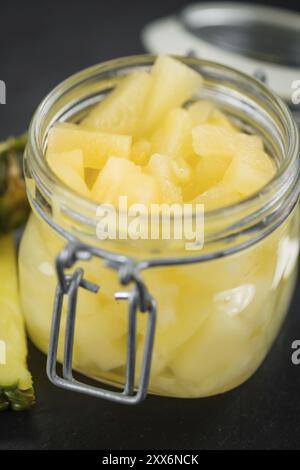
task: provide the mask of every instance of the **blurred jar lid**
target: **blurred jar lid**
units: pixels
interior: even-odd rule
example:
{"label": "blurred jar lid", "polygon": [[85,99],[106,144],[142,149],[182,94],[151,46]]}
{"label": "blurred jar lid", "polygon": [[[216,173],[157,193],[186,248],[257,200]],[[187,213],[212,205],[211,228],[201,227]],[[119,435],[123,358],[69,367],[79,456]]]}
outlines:
{"label": "blurred jar lid", "polygon": [[300,88],[300,15],[295,12],[266,6],[258,5],[231,3],[203,3],[189,5],[181,11],[178,15],[160,19],[146,26],[142,32],[142,40],[147,50],[154,53],[193,54],[202,58],[211,60],[228,65],[243,72],[265,80],[270,87],[293,107],[295,112],[300,106],[293,97],[296,96],[295,88]]}

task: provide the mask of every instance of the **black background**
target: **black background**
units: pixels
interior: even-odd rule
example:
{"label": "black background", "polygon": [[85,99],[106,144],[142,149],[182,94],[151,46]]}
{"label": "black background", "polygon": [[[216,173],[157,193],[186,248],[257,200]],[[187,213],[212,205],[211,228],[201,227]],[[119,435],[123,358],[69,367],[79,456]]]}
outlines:
{"label": "black background", "polygon": [[[293,366],[291,362],[291,342],[300,338],[300,323],[299,318],[300,293],[298,287],[287,321],[268,358],[252,379],[237,389],[222,396],[198,400],[181,400],[150,397],[138,407],[126,407],[61,391],[50,385],[45,374],[45,357],[34,348],[30,347],[29,363],[34,377],[37,396],[37,404],[34,410],[20,414],[9,412],[0,414],[0,449],[238,449],[300,449],[300,366]],[[43,97],[57,84],[69,75],[89,65],[111,58],[144,52],[140,41],[140,30],[150,20],[172,13],[188,2],[178,0],[132,1],[101,0],[19,1],[12,0],[0,2],[0,78],[7,84],[7,104],[0,107],[0,138],[26,130],[33,111]],[[273,4],[297,9],[297,3],[281,1]]]}

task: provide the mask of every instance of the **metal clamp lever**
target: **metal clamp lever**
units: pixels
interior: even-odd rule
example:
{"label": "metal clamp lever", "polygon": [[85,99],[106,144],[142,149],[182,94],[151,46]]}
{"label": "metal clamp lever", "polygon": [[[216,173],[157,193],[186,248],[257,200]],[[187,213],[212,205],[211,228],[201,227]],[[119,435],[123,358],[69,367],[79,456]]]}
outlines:
{"label": "metal clamp lever", "polygon": [[[124,404],[136,404],[140,402],[146,397],[149,382],[156,321],[156,304],[139,275],[139,270],[130,258],[122,257],[76,242],[70,242],[62,251],[57,258],[56,263],[58,282],[55,298],[50,336],[49,349],[47,363],[47,374],[51,382],[58,387]],[[83,269],[78,268],[71,274],[66,274],[65,270],[71,268],[78,260],[87,261],[94,256],[98,257],[106,261],[107,266],[118,271],[120,276],[120,281],[124,285],[134,282],[135,286],[131,293],[125,292],[117,293],[116,298],[127,299],[129,304],[128,313],[128,328],[125,386],[123,392],[116,392],[82,383],[74,379],[72,372],[72,366],[76,312],[78,289],[81,287],[94,293],[98,293],[98,286],[84,279]],[[134,384],[136,365],[136,320],[138,311],[148,313],[148,318],[144,349],[139,383],[136,393],[134,389]],[[63,360],[62,377],[57,374],[57,355],[63,303],[65,295],[67,299],[67,312]]]}

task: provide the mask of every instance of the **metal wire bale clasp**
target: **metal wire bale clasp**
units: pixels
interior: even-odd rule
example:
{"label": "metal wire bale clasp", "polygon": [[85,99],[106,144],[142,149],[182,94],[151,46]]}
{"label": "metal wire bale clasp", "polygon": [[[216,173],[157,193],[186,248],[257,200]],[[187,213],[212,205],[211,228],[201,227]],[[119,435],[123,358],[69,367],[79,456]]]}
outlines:
{"label": "metal wire bale clasp", "polygon": [[[102,251],[90,246],[75,242],[71,242],[61,251],[56,260],[56,267],[58,282],[55,296],[47,362],[47,374],[51,382],[57,386],[65,389],[125,404],[136,404],[140,402],[146,397],[149,383],[156,321],[156,303],[148,291],[140,276],[138,266],[129,258]],[[70,270],[77,261],[87,261],[94,256],[105,260],[108,267],[118,271],[121,284],[126,285],[133,282],[135,284],[132,292],[120,292],[115,294],[115,299],[128,299],[128,330],[125,386],[123,392],[116,392],[100,388],[77,381],[73,376],[72,367],[76,313],[78,291],[80,287],[97,294],[99,286],[84,279],[84,272],[82,268],[78,268],[71,274],[66,274],[66,269]],[[139,383],[136,393],[134,389],[136,365],[136,325],[138,312],[148,313],[148,319]],[[57,373],[57,360],[59,337],[63,304],[65,297],[67,301],[67,311],[62,372],[62,378]]]}

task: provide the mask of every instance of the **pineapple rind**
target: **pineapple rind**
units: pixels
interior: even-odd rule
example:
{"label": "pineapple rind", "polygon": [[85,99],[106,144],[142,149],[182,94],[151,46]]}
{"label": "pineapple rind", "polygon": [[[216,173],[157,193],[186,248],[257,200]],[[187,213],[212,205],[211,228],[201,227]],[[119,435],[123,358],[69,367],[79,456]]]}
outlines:
{"label": "pineapple rind", "polygon": [[14,242],[12,233],[4,236],[0,237],[0,256],[1,260],[0,267],[0,338],[6,345],[6,364],[0,364],[0,411],[10,408],[17,410],[21,410],[30,408],[34,402],[34,394],[31,375],[27,368],[26,361],[27,350],[24,323],[20,310],[18,295],[16,260]]}

